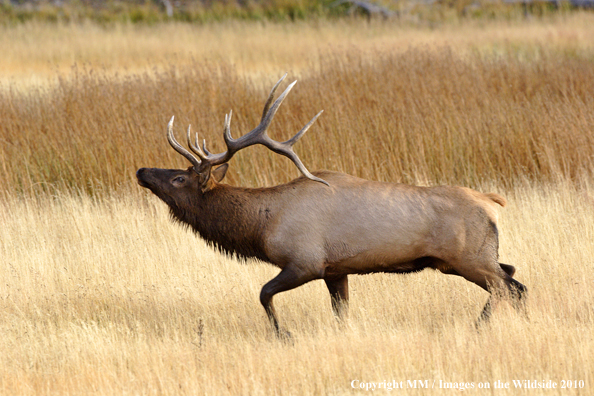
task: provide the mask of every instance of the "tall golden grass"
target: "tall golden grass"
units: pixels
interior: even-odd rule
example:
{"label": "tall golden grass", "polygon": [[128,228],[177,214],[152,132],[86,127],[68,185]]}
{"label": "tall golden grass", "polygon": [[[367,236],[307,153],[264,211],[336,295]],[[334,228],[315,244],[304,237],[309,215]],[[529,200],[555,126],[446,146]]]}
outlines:
{"label": "tall golden grass", "polygon": [[[0,334],[0,395],[120,394],[169,395],[287,395],[366,394],[351,388],[352,380],[367,382],[422,380],[436,381],[435,388],[394,390],[404,394],[443,395],[453,391],[439,387],[439,381],[454,383],[489,382],[491,389],[476,394],[517,395],[520,391],[494,389],[494,381],[531,380],[558,382],[557,390],[527,390],[530,395],[590,395],[594,379],[594,294],[591,281],[594,277],[592,238],[594,234],[593,188],[565,184],[554,186],[536,185],[519,188],[507,195],[510,205],[500,212],[501,261],[517,266],[516,278],[529,287],[528,320],[502,302],[488,326],[477,332],[473,325],[488,295],[483,290],[463,279],[430,271],[409,275],[382,275],[350,276],[351,302],[349,320],[341,326],[332,315],[328,291],[320,280],[274,297],[282,325],[293,333],[293,344],[276,340],[258,299],[260,287],[279,272],[276,268],[253,261],[243,264],[220,255],[168,218],[166,207],[150,194],[128,193],[101,199],[68,195],[23,200],[13,196],[0,200]],[[582,389],[559,389],[562,380],[586,381]]]}
{"label": "tall golden grass", "polygon": [[[451,183],[478,185],[489,180],[507,188],[524,179],[545,181],[589,177],[594,164],[594,112],[594,69],[590,58],[549,52],[545,47],[536,48],[537,59],[522,60],[509,55],[495,59],[476,56],[459,56],[447,47],[439,50],[411,49],[401,53],[372,52],[322,55],[287,100],[272,126],[272,135],[279,140],[292,136],[322,108],[326,111],[298,149],[311,169],[327,168],[373,179],[412,182]],[[25,94],[0,92],[0,136],[5,143],[1,149],[3,171],[0,175],[0,190],[43,191],[75,187],[90,192],[131,184],[135,169],[141,166],[178,167],[188,165],[166,144],[164,129],[171,116],[176,115],[178,135],[190,124],[206,139],[214,150],[222,150],[222,115],[231,108],[235,115],[232,125],[236,137],[256,126],[268,90],[281,73],[259,82],[236,74],[229,63],[198,62],[191,67],[172,67],[160,72],[123,76],[119,81],[93,69],[78,69],[70,79],[61,79],[56,89],[46,96],[35,90]],[[262,150],[249,149],[232,161],[232,181],[250,184],[267,184],[285,181],[297,174],[289,164]]]}
{"label": "tall golden grass", "polygon": [[[37,24],[3,27],[2,44],[8,51],[2,62],[5,77],[0,97],[1,164],[0,189],[28,192],[72,188],[93,192],[129,184],[137,166],[185,166],[164,143],[165,123],[175,114],[181,131],[190,123],[217,149],[222,149],[220,131],[224,111],[234,110],[234,132],[243,133],[253,128],[267,90],[284,71],[302,79],[278,116],[273,132],[279,139],[290,135],[322,108],[326,112],[299,148],[310,168],[330,168],[377,179],[400,181],[449,182],[473,185],[491,179],[509,187],[519,178],[550,180],[558,176],[575,178],[591,171],[592,81],[592,18],[584,14],[533,23],[448,26],[439,31],[382,24],[338,23],[263,25],[228,23],[210,26],[162,25],[156,28],[122,26],[113,30],[90,25],[58,25],[53,29]],[[252,184],[275,183],[296,175],[289,165],[264,152],[252,149],[234,159],[230,181]],[[63,66],[75,60],[82,64],[65,73]],[[24,78],[17,69],[34,76]],[[31,33],[40,39],[31,42]],[[31,83],[38,80],[55,83]]]}
{"label": "tall golden grass", "polygon": [[[438,383],[490,383],[489,394],[516,395],[512,380],[556,381],[557,390],[530,390],[527,395],[590,395],[594,370],[594,308],[593,280],[594,190],[592,186],[594,51],[589,37],[594,25],[591,15],[572,18],[509,24],[447,26],[435,31],[378,24],[341,23],[274,25],[223,24],[195,29],[186,25],[164,25],[151,29],[120,26],[113,30],[87,26],[57,26],[53,38],[63,40],[65,51],[51,50],[50,29],[40,24],[3,28],[0,41],[4,46],[7,34],[14,39],[7,56],[0,57],[0,335],[0,394],[42,395],[47,394],[206,394],[303,395],[368,393],[351,387],[352,380],[368,382],[427,380],[436,388],[393,390],[406,394],[440,395],[452,393]],[[235,137],[255,127],[269,89],[284,72],[300,80],[271,125],[270,135],[279,140],[292,136],[322,108],[326,111],[295,149],[310,169],[329,168],[372,179],[432,184],[455,183],[505,193],[510,205],[501,210],[500,231],[501,261],[517,266],[517,278],[529,288],[528,320],[503,303],[488,326],[477,332],[473,325],[487,294],[465,280],[429,271],[399,277],[382,274],[351,277],[351,313],[346,323],[338,324],[331,314],[329,295],[320,281],[274,297],[281,321],[294,335],[293,344],[276,341],[258,301],[259,288],[279,270],[254,261],[242,264],[217,254],[184,229],[169,221],[165,205],[135,185],[134,172],[140,166],[183,167],[190,165],[167,145],[164,128],[173,114],[179,139],[190,122],[213,150],[223,150],[223,113],[233,109],[232,131]],[[232,158],[229,183],[258,187],[283,182],[299,174],[290,162],[259,147],[250,147]],[[562,381],[584,381],[584,388],[559,389]],[[27,41],[26,27],[40,35],[37,44]],[[510,383],[511,390],[493,388],[496,380]],[[19,63],[35,77],[25,77],[17,71]],[[69,59],[80,65],[64,72]],[[85,52],[84,40],[74,36],[92,37]]]}

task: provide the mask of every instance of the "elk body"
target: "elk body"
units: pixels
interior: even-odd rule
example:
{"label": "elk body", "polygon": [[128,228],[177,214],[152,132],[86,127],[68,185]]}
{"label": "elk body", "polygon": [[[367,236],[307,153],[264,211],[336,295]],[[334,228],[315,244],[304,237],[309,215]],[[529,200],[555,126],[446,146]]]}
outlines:
{"label": "elk body", "polygon": [[[518,303],[527,289],[513,278],[515,267],[498,262],[497,205],[505,206],[505,199],[497,194],[486,194],[462,187],[420,187],[401,184],[369,181],[337,172],[323,171],[310,174],[291,147],[307,130],[320,114],[316,115],[294,138],[282,143],[274,141],[267,136],[266,131],[279,106],[295,83],[291,84],[272,105],[274,94],[284,76],[272,90],[264,108],[261,124],[239,139],[232,139],[230,131],[230,116],[226,116],[224,137],[228,148],[224,153],[214,154],[192,142],[189,127],[187,136],[189,151],[175,140],[172,129],[173,117],[168,126],[168,140],[172,147],[193,164],[186,170],[144,168],[137,170],[137,178],[140,185],[149,189],[169,206],[172,216],[177,220],[188,225],[205,240],[224,252],[242,257],[254,257],[279,267],[281,272],[261,289],[260,300],[277,333],[282,335],[272,301],[275,294],[295,288],[315,279],[323,279],[328,287],[334,312],[338,315],[344,314],[348,297],[348,275],[379,272],[408,273],[430,268],[463,277],[491,293],[478,321],[489,318],[494,305],[493,291],[508,290],[507,295]],[[274,151],[291,159],[304,175],[288,183],[268,188],[250,188],[234,187],[221,183],[228,167],[227,163],[238,150],[253,144],[262,144]]]}

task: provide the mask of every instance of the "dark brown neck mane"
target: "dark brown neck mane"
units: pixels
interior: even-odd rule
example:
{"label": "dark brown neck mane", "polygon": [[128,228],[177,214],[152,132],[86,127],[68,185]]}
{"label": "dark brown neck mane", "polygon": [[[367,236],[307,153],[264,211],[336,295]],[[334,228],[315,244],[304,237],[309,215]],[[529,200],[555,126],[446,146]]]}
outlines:
{"label": "dark brown neck mane", "polygon": [[271,262],[265,252],[263,234],[272,210],[267,199],[265,189],[254,189],[228,186],[223,184],[218,184],[211,190],[196,196],[188,207],[170,206],[170,211],[173,219],[190,227],[208,243],[223,253],[243,259],[256,258],[267,262]]}

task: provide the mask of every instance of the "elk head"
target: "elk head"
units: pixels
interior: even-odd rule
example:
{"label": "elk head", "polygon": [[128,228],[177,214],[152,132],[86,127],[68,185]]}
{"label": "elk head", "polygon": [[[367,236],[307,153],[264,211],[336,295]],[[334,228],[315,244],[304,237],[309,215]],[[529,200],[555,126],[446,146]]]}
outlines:
{"label": "elk head", "polygon": [[265,104],[260,123],[256,128],[236,140],[231,136],[230,125],[232,112],[225,116],[224,135],[227,151],[216,154],[210,153],[206,146],[206,141],[203,141],[202,149],[199,147],[197,134],[193,143],[191,137],[191,125],[187,131],[187,144],[191,152],[180,144],[175,138],[173,132],[173,116],[168,124],[168,130],[167,137],[170,144],[175,150],[189,160],[192,166],[185,170],[167,170],[167,175],[161,175],[161,181],[166,181],[169,185],[153,189],[147,177],[140,177],[149,170],[141,169],[137,172],[140,185],[150,189],[161,198],[165,200],[161,195],[169,190],[177,190],[185,188],[205,192],[209,190],[224,177],[228,167],[227,163],[235,153],[244,148],[256,144],[261,144],[273,151],[291,159],[304,176],[312,180],[328,185],[327,182],[311,174],[294,151],[292,147],[307,131],[323,111],[321,111],[294,136],[285,142],[279,142],[272,139],[267,135],[267,130],[275,114],[285,98],[296,83],[296,81],[290,84],[285,90],[273,103],[274,95],[279,85],[285,79],[286,73],[273,87]]}

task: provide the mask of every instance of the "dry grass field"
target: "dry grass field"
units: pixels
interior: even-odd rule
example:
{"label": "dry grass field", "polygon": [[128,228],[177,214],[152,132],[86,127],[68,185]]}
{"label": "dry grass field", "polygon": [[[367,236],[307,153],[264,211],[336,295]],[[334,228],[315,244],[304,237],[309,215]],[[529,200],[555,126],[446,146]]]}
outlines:
{"label": "dry grass field", "polygon": [[[522,395],[590,395],[594,388],[594,135],[594,15],[576,13],[538,21],[450,24],[435,29],[353,21],[279,24],[229,22],[198,27],[174,24],[153,27],[25,24],[0,29],[0,246],[0,395],[132,394],[155,395],[305,395],[387,393],[434,395],[458,393],[462,389],[475,394],[517,395],[514,380],[540,385],[556,382],[557,389],[528,389]],[[269,87],[286,71],[299,82],[270,126],[273,138],[289,138],[322,108],[326,111],[295,149],[310,169],[326,168],[377,180],[426,184],[451,183],[504,194],[510,203],[500,211],[500,261],[517,266],[516,278],[529,288],[528,318],[501,304],[489,325],[477,332],[473,324],[488,294],[465,280],[430,271],[407,275],[351,276],[351,311],[347,322],[337,323],[331,312],[329,294],[319,280],[274,298],[281,321],[294,335],[292,343],[276,340],[258,300],[260,287],[278,272],[274,267],[254,261],[241,263],[216,253],[188,231],[170,221],[164,204],[135,185],[134,172],[139,166],[186,167],[187,163],[166,144],[165,125],[174,114],[178,136],[189,123],[217,150],[223,149],[223,115],[233,108],[232,132],[236,137],[255,126]],[[287,181],[299,174],[290,162],[257,147],[243,151],[230,162],[229,184],[261,187]],[[384,388],[373,391],[359,388],[373,383]],[[495,388],[497,380],[512,389]],[[387,392],[388,385],[405,387]]]}
{"label": "dry grass field", "polygon": [[57,72],[68,73],[74,64],[91,66],[97,70],[123,74],[167,68],[172,64],[195,67],[197,61],[208,59],[214,63],[231,63],[236,72],[256,79],[288,71],[297,76],[312,74],[320,57],[327,54],[364,52],[367,56],[379,52],[386,53],[403,52],[410,48],[440,48],[447,46],[459,54],[479,53],[488,57],[499,57],[514,52],[520,58],[535,58],[541,47],[578,56],[594,52],[592,17],[589,13],[574,13],[543,20],[504,22],[471,21],[434,27],[418,27],[402,24],[354,21],[281,23],[251,23],[231,21],[208,25],[166,24],[153,26],[135,25],[118,25],[109,28],[90,24],[61,25],[30,23],[13,26],[0,25],[0,47],[3,51],[0,66],[3,89],[10,82],[19,87],[44,86],[55,81]]}
{"label": "dry grass field", "polygon": [[[348,321],[341,326],[332,316],[329,295],[323,282],[317,281],[274,297],[281,322],[293,335],[293,344],[276,340],[258,300],[260,287],[279,272],[271,266],[256,262],[241,263],[221,256],[185,230],[169,221],[164,205],[151,196],[137,192],[99,200],[68,195],[26,200],[5,196],[0,207],[0,253],[3,264],[0,268],[0,393],[8,395],[74,394],[221,395],[277,395],[365,394],[350,387],[353,380],[367,382],[429,380],[432,389],[404,389],[401,394],[440,395],[458,392],[440,387],[439,380],[450,383],[474,383],[476,394],[517,395],[517,390],[493,389],[495,381],[531,380],[560,382],[564,380],[584,381],[583,389],[531,390],[526,395],[589,395],[594,381],[594,298],[593,285],[594,189],[562,185],[532,185],[507,194],[510,203],[501,213],[501,260],[518,267],[517,279],[529,286],[528,321],[502,302],[488,326],[478,333],[473,325],[488,294],[463,279],[430,271],[409,275],[385,275],[351,276],[351,309]],[[478,390],[479,382],[489,382],[491,390]]]}

